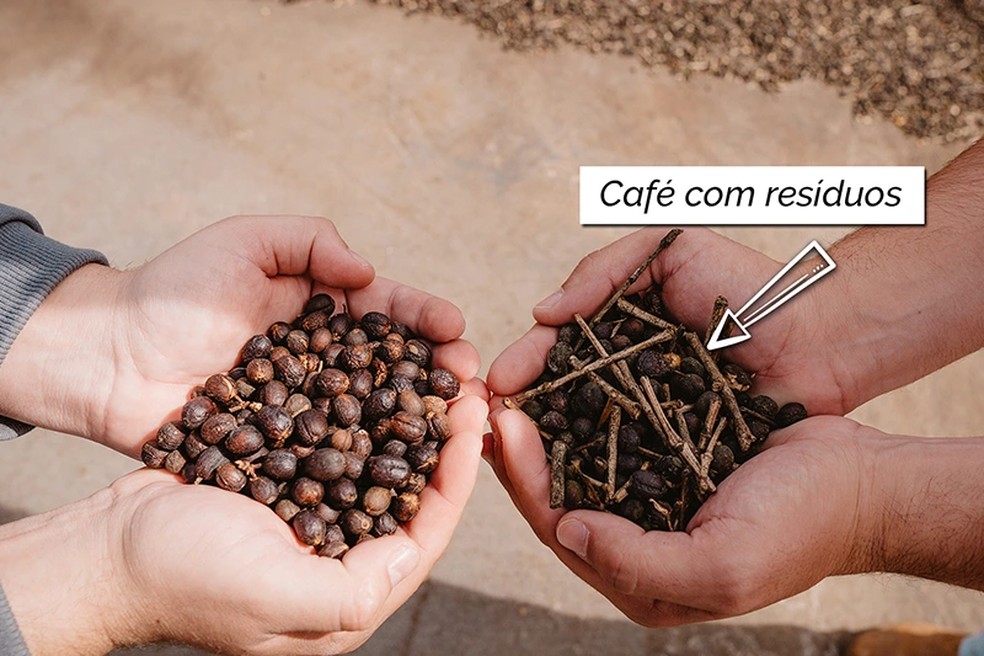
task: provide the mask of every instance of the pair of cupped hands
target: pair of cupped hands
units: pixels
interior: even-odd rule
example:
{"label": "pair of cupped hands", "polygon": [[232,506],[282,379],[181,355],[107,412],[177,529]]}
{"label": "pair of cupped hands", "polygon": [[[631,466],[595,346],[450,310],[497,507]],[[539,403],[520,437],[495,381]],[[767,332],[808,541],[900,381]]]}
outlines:
{"label": "pair of cupped hands", "polygon": [[[449,412],[454,432],[423,496],[420,514],[396,534],[358,546],[339,561],[315,557],[271,511],[247,498],[213,488],[185,485],[164,471],[138,470],[90,498],[39,521],[69,522],[78,527],[63,555],[79,570],[68,585],[85,586],[108,644],[175,639],[224,651],[270,654],[341,652],[358,646],[417,589],[447,546],[474,485],[480,457],[484,456],[539,539],[576,573],[636,622],[659,627],[744,613],[804,590],[828,575],[865,569],[857,533],[865,521],[863,459],[858,454],[859,425],[840,417],[864,400],[845,385],[848,366],[817,327],[818,308],[805,299],[759,327],[753,340],[730,350],[727,357],[758,373],[755,390],[782,401],[802,400],[815,417],[772,435],[764,451],[724,481],[683,533],[648,532],[617,516],[588,511],[567,512],[548,508],[548,469],[537,431],[525,416],[502,405],[501,398],[523,390],[540,374],[557,329],[577,312],[589,316],[654,248],[666,231],[645,228],[585,257],[558,291],[533,308],[536,325],[497,358],[483,383],[477,349],[462,339],[466,321],[453,303],[376,275],[371,265],[349,249],[329,220],[307,217],[237,217],[210,226],[136,269],[122,272],[95,265],[83,267],[59,285],[34,315],[9,354],[2,386],[17,385],[16,415],[46,427],[78,433],[134,457],[164,419],[174,416],[195,384],[234,365],[236,347],[275,321],[295,316],[312,293],[329,292],[356,317],[372,309],[385,312],[435,344],[434,361],[466,382]],[[716,295],[745,299],[780,267],[774,260],[707,230],[691,228],[654,262],[629,292],[659,283],[671,312],[690,326],[704,326]],[[69,616],[86,612],[77,607],[61,609]],[[482,435],[487,417],[493,430]]]}

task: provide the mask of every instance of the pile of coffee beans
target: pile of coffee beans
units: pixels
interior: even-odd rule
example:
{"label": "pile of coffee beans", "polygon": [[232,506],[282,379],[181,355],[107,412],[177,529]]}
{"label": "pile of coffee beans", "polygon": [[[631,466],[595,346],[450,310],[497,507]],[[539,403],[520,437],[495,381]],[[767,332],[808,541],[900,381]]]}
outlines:
{"label": "pile of coffee beans", "polygon": [[334,299],[322,293],[311,298],[294,323],[276,322],[264,334],[252,337],[243,348],[238,367],[209,377],[182,409],[180,420],[165,423],[141,451],[144,464],[180,475],[186,482],[208,484],[249,496],[267,506],[292,527],[300,541],[316,548],[321,556],[338,558],[358,542],[394,533],[399,525],[414,519],[428,475],[437,467],[442,446],[451,435],[447,401],[459,395],[459,381],[451,371],[432,367],[431,345],[411,334],[405,325],[378,312],[368,312],[358,321],[346,313],[334,314]]}
{"label": "pile of coffee beans", "polygon": [[[560,327],[557,343],[549,350],[545,369],[532,388],[507,402],[526,413],[537,426],[551,462],[551,507],[599,509],[626,517],[648,530],[682,530],[718,484],[757,452],[772,430],[788,426],[808,416],[801,403],[778,404],[769,396],[749,394],[754,376],[734,363],[720,361],[705,348],[705,340],[671,316],[657,286],[632,296],[624,293],[664,247],[668,247],[680,232],[674,230],[589,323],[577,315],[574,322]],[[723,315],[728,303],[719,297],[707,333]]]}
{"label": "pile of coffee beans", "polygon": [[941,137],[948,141],[978,138],[984,125],[984,94],[981,89],[984,78],[984,3],[980,0],[876,0],[749,0],[730,2],[715,0],[665,0],[658,2],[625,2],[621,0],[535,0],[528,2],[485,2],[481,0],[372,0],[378,4],[398,6],[406,10],[457,18],[477,27],[513,50],[544,50],[571,46],[590,53],[611,53],[630,57],[645,67],[661,67],[684,78],[701,75],[743,80],[773,91],[794,80],[820,80],[850,99],[856,115],[884,118],[907,133],[921,137]]}

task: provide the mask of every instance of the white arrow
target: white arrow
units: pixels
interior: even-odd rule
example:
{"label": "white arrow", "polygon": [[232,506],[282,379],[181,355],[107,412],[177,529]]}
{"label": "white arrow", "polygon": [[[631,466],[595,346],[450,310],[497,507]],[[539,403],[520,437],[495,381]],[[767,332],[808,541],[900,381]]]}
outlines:
{"label": "white arrow", "polygon": [[[745,341],[751,338],[748,328],[767,316],[836,268],[836,264],[827,252],[814,239],[805,247],[787,264],[737,312],[727,309],[713,332],[707,345],[708,351],[728,347]],[[822,261],[788,285],[769,296],[753,310],[756,303],[772,290],[787,273],[811,254],[820,255]],[[722,337],[726,327],[730,330],[731,326],[736,327],[741,334]]]}

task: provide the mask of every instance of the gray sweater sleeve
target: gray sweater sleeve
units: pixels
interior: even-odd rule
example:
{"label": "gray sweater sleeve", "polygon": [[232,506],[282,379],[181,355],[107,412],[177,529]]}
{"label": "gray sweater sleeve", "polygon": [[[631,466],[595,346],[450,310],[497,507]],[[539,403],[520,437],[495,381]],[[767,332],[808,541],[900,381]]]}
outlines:
{"label": "gray sweater sleeve", "polygon": [[30,656],[30,653],[24,641],[5,595],[1,586],[0,589],[0,656]]}
{"label": "gray sweater sleeve", "polygon": [[[38,222],[30,215],[15,208],[0,204],[0,376],[4,374],[2,364],[13,342],[32,314],[57,284],[78,268],[89,263],[107,263],[105,257],[97,251],[72,248],[44,236]],[[8,418],[0,417],[0,440],[12,439],[28,431],[32,427]]]}

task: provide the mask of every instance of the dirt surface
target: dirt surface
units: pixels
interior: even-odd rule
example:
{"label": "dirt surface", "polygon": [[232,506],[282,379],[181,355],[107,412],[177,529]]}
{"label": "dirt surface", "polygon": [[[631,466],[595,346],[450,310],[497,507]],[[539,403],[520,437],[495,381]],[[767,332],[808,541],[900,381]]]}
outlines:
{"label": "dirt surface", "polygon": [[849,98],[857,115],[884,117],[906,132],[917,136],[959,139],[979,134],[984,122],[984,20],[980,3],[975,0],[930,0],[919,3],[903,0],[860,1],[856,0],[745,0],[737,3],[714,0],[663,0],[659,2],[607,0],[537,0],[533,2],[484,2],[480,0],[376,0],[381,4],[399,6],[413,13],[424,12],[461,19],[494,36],[507,47],[522,50],[552,49],[564,43],[589,52],[623,54],[647,66],[665,68],[685,78],[704,74],[753,82],[772,91],[785,82],[810,79],[824,81]]}
{"label": "dirt surface", "polygon": [[[921,164],[936,170],[967,143],[941,144],[910,139],[888,122],[859,123],[833,89],[817,82],[792,82],[773,94],[743,82],[700,76],[684,82],[661,70],[641,70],[626,58],[562,47],[549,52],[510,52],[457,22],[358,3],[282,5],[244,0],[103,0],[9,0],[0,4],[0,140],[0,199],[32,210],[55,239],[102,249],[117,267],[137,266],[192,232],[229,214],[298,212],[332,216],[349,243],[386,275],[450,298],[462,307],[485,365],[531,324],[530,308],[558,285],[582,256],[628,231],[578,227],[577,166],[583,164]],[[895,577],[864,576],[829,579],[802,595],[737,620],[670,631],[647,631],[631,624],[541,546],[484,465],[475,494],[450,549],[427,585],[358,653],[391,654],[833,654],[841,631],[901,620],[939,623],[968,631],[984,627],[984,596],[947,586]],[[100,488],[139,463],[77,438],[39,431],[0,447],[0,514],[6,521],[67,503]],[[984,359],[978,354],[864,407],[854,416],[887,431],[926,435],[979,435],[984,411],[975,393]],[[724,230],[724,233],[785,260],[811,239],[831,240],[844,231],[785,229]],[[142,652],[173,655],[193,652],[171,646]]]}

